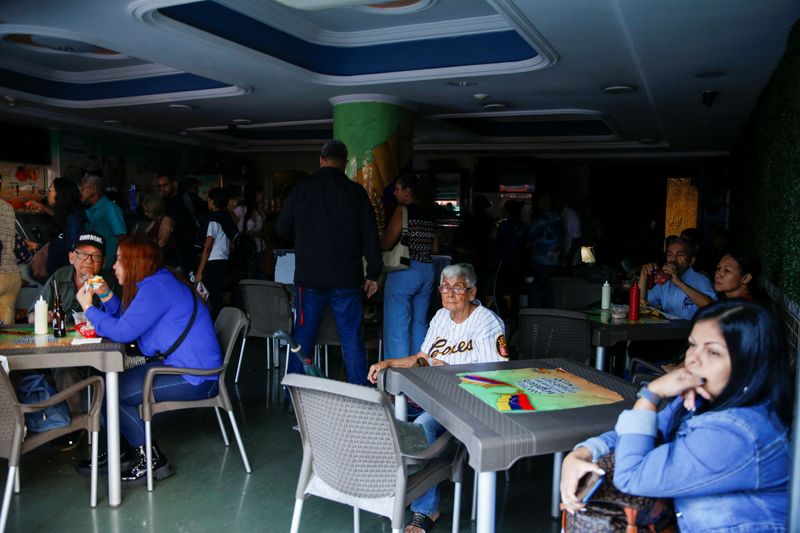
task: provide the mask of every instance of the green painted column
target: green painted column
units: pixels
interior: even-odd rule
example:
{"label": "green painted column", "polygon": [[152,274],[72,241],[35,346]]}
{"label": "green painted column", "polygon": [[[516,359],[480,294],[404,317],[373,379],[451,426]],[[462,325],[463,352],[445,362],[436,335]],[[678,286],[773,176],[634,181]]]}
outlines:
{"label": "green painted column", "polygon": [[334,137],[345,143],[348,149],[348,163],[345,171],[349,178],[364,186],[375,209],[377,222],[381,232],[386,225],[385,210],[383,200],[385,190],[397,177],[402,169],[410,166],[413,144],[414,108],[411,104],[390,96],[369,94],[337,96],[330,100],[334,107]]}

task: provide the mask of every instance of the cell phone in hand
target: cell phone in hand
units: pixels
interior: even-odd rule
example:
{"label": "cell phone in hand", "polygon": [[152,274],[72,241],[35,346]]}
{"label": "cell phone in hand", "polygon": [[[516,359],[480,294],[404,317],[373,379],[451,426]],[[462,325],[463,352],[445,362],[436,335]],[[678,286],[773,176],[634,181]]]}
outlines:
{"label": "cell phone in hand", "polygon": [[577,492],[576,490],[576,495],[580,502],[587,503],[594,493],[601,485],[604,479],[604,475],[594,472],[590,472],[583,476],[579,482]]}

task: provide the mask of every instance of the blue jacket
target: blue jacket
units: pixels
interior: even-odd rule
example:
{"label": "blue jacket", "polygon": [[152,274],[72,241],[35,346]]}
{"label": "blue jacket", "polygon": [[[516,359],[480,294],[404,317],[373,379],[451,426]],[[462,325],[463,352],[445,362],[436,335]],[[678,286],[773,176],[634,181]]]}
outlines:
{"label": "blue jacket", "polygon": [[[180,281],[167,269],[161,269],[137,283],[138,292],[126,310],[121,313],[121,300],[116,294],[104,305],[105,311],[92,306],[87,309],[87,317],[94,325],[99,335],[110,338],[118,342],[129,342],[137,340],[139,348],[144,355],[151,356],[169,349],[187,325],[192,314],[194,291]],[[221,352],[208,309],[202,302],[198,302],[196,320],[182,343],[164,362],[169,366],[202,369],[218,368],[222,363]],[[217,376],[201,377],[183,375],[184,379],[195,385],[209,379],[217,379]]]}
{"label": "blue jacket", "polygon": [[788,486],[791,461],[788,431],[766,404],[708,412],[683,418],[672,441],[656,446],[656,433],[666,434],[673,418],[682,412],[682,401],[680,396],[659,413],[641,409],[626,410],[620,415],[615,430],[580,443],[590,450],[595,461],[615,449],[614,485],[621,491],[634,495],[674,498],[680,532],[782,532],[787,530]]}

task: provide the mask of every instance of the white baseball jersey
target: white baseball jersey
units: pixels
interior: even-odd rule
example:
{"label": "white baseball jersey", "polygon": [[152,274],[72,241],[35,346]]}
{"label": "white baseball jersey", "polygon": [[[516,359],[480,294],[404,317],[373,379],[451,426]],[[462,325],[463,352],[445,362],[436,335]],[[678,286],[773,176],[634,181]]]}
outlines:
{"label": "white baseball jersey", "polygon": [[448,364],[466,364],[504,361],[509,358],[504,333],[504,324],[500,318],[491,311],[479,305],[463,323],[456,323],[450,317],[450,312],[442,307],[431,320],[427,334],[420,350],[429,356],[443,361]]}

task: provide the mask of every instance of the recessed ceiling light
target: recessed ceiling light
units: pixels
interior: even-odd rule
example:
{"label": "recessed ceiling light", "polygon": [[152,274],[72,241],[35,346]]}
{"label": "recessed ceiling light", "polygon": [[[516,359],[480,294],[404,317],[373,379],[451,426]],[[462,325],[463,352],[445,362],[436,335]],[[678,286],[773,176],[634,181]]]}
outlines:
{"label": "recessed ceiling light", "polygon": [[[379,2],[369,2],[346,0],[322,0],[323,4],[335,1],[338,3],[357,4],[365,3],[368,5],[353,5],[351,9],[372,14],[393,15],[403,15],[420,12],[429,8],[436,3],[437,0],[399,0],[389,1],[383,0]],[[303,3],[296,0],[292,0],[288,5],[295,7],[297,3]],[[285,4],[287,0],[277,0]],[[321,0],[313,0],[317,5]]]}
{"label": "recessed ceiling light", "polygon": [[609,86],[604,88],[603,91],[607,94],[626,94],[631,93],[636,91],[636,87],[629,85],[615,85]]}
{"label": "recessed ceiling light", "polygon": [[489,98],[490,95],[486,93],[475,93],[474,95],[473,93],[473,98],[479,101],[483,101]]}
{"label": "recessed ceiling light", "polygon": [[701,71],[695,74],[694,73],[694,77],[702,79],[716,78],[724,76],[728,73],[723,70],[708,70],[706,71]]}
{"label": "recessed ceiling light", "polygon": [[496,111],[503,110],[507,108],[507,105],[502,103],[491,103],[483,106],[483,109],[487,111]]}
{"label": "recessed ceiling light", "polygon": [[169,107],[173,109],[186,110],[193,110],[194,108],[195,107],[187,104],[170,104]]}
{"label": "recessed ceiling light", "polygon": [[462,80],[458,80],[460,81],[451,81],[447,82],[448,85],[460,87],[464,87],[473,86],[477,85],[477,82]]}
{"label": "recessed ceiling light", "polygon": [[108,124],[121,124],[122,122],[121,120],[115,119],[107,119],[102,121],[105,123]]}
{"label": "recessed ceiling light", "polygon": [[248,125],[253,123],[253,121],[249,119],[247,119],[237,118],[237,119],[230,120],[232,124],[243,125]]}

